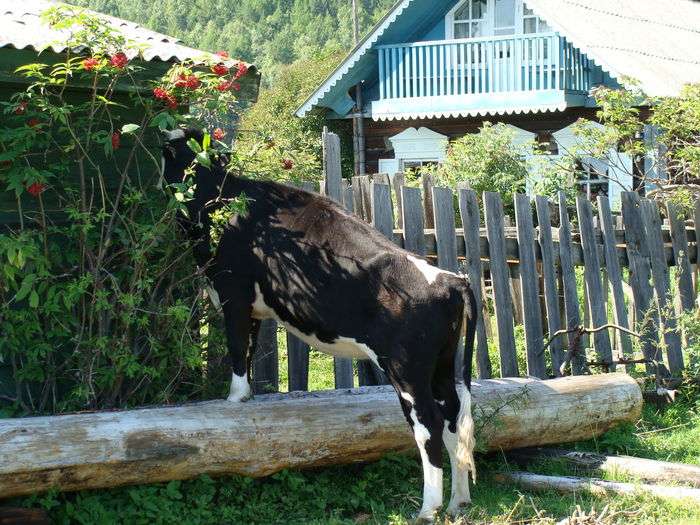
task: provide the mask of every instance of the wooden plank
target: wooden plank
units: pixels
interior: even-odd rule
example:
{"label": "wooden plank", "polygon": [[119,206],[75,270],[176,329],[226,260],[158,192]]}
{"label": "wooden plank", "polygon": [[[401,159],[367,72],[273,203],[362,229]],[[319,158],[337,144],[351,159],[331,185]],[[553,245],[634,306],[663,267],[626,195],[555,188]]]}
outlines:
{"label": "wooden plank", "polygon": [[648,248],[646,240],[646,234],[642,218],[640,196],[635,192],[621,192],[623,218],[625,226],[625,236],[629,265],[629,282],[633,292],[637,324],[636,330],[641,336],[641,345],[644,358],[651,361],[645,365],[648,374],[657,374],[663,377],[668,375],[663,359],[662,351],[657,342],[658,315],[652,305],[653,295],[653,290],[650,283],[651,279],[651,273]]}
{"label": "wooden plank", "polygon": [[[617,252],[610,206],[608,198],[603,196],[597,196],[598,214],[603,235],[607,278],[612,292],[613,312],[615,324],[625,328],[630,328],[625,301],[623,286],[623,280]],[[629,335],[618,330],[616,335],[619,342],[620,353],[623,357],[631,358],[633,353],[632,341]]]}
{"label": "wooden plank", "polygon": [[560,191],[558,195],[560,227],[559,232],[559,246],[560,266],[563,288],[564,306],[567,330],[568,350],[571,355],[571,371],[574,376],[584,373],[586,366],[586,360],[585,351],[580,339],[574,330],[581,324],[577,288],[576,277],[573,260],[572,250],[571,228],[567,206],[565,193]]}
{"label": "wooden plank", "polygon": [[677,282],[681,306],[684,311],[692,311],[695,305],[695,301],[691,266],[689,260],[689,250],[685,222],[678,207],[671,203],[666,203],[667,213],[670,223],[670,231],[675,262]]}
{"label": "wooden plank", "polygon": [[288,365],[288,379],[289,383],[288,387],[289,391],[308,391],[309,359],[310,346],[289,332],[286,333],[287,341]]}
{"label": "wooden plank", "polygon": [[509,285],[509,273],[505,256],[505,247],[503,225],[503,207],[499,193],[489,192],[484,192],[483,197],[489,251],[490,267],[494,298],[494,304],[498,333],[498,338],[502,377],[514,377],[519,376],[514,336],[513,325],[512,302]]}
{"label": "wooden plank", "polygon": [[279,362],[277,338],[277,322],[271,319],[261,320],[256,349],[253,356],[252,377],[252,389],[254,394],[277,392],[279,388],[279,375],[278,370]]}
{"label": "wooden plank", "polygon": [[[597,245],[595,239],[595,229],[590,201],[583,195],[577,195],[576,201],[580,233],[584,256],[584,272],[589,310],[591,316],[592,328],[597,328],[608,323],[607,319],[606,304],[601,281],[601,268]],[[593,334],[594,346],[600,361],[608,364],[608,370],[614,370],[612,351],[608,330],[601,330]]]}
{"label": "wooden plank", "polygon": [[424,215],[422,205],[421,189],[403,186],[400,189],[403,204],[402,211],[403,215],[402,220],[404,226],[403,231],[403,245],[404,249],[421,256],[425,256]]}
{"label": "wooden plank", "polygon": [[[552,236],[550,205],[548,199],[538,195],[535,199],[539,231],[539,243],[542,260],[542,267],[545,303],[547,314],[547,325],[550,336],[562,328],[560,314],[557,285],[556,258]],[[553,374],[556,378],[561,375],[560,368],[564,360],[562,338],[557,338],[550,343],[549,349],[552,363]]]}
{"label": "wooden plank", "polygon": [[459,207],[463,225],[463,233],[465,244],[464,252],[466,269],[475,298],[477,315],[476,342],[476,364],[478,379],[489,379],[492,375],[492,368],[488,353],[488,344],[485,325],[485,306],[483,298],[482,278],[483,274],[480,253],[480,219],[477,195],[474,191],[467,189],[458,189],[458,195]]}
{"label": "wooden plank", "polygon": [[405,181],[405,177],[403,173],[396,173],[389,176],[390,182],[394,195],[396,204],[397,216],[397,225],[399,229],[403,229],[403,222],[402,199],[401,189],[404,185]]}
{"label": "wooden plank", "polygon": [[339,136],[331,132],[324,126],[322,137],[323,149],[323,168],[325,195],[340,203],[343,201],[342,188],[340,141]]}
{"label": "wooden plank", "polygon": [[683,370],[683,360],[680,334],[678,333],[675,313],[673,308],[672,293],[670,282],[670,273],[664,257],[664,245],[661,235],[661,229],[662,223],[658,207],[655,201],[642,198],[641,205],[642,218],[645,228],[650,260],[657,306],[661,324],[657,325],[663,330],[664,341],[666,346],[666,355],[671,373],[676,374]]}
{"label": "wooden plank", "polygon": [[515,194],[514,199],[519,250],[520,285],[522,300],[524,321],[527,371],[528,375],[533,377],[546,378],[546,370],[543,350],[543,335],[539,293],[539,277],[537,272],[535,254],[535,240],[531,206],[529,196],[522,194]]}
{"label": "wooden plank", "polygon": [[430,229],[434,228],[433,202],[432,201],[432,189],[434,185],[434,181],[431,174],[425,173],[422,177],[422,182],[424,205],[423,203],[425,227]]}
{"label": "wooden plank", "polygon": [[696,276],[695,287],[699,286],[700,272],[700,198],[695,203],[694,211],[693,215],[694,223],[694,231],[696,243],[695,246]]}
{"label": "wooden plank", "polygon": [[437,257],[438,267],[453,272],[458,272],[458,266],[455,230],[454,196],[451,189],[442,187],[432,187],[434,210],[434,219],[437,250]]}
{"label": "wooden plank", "polygon": [[363,176],[353,176],[351,179],[351,185],[353,193],[353,208],[354,212],[359,218],[366,219],[364,212],[364,208],[363,201],[364,201],[363,194],[364,189],[363,182]]}
{"label": "wooden plank", "polygon": [[[360,190],[359,191],[359,198],[360,196],[359,206],[356,200],[354,204],[355,213],[359,215],[368,222],[372,222],[371,207],[371,190],[370,186],[371,182],[369,176],[363,175],[364,176],[357,177]],[[360,215],[359,210],[362,210]]]}
{"label": "wooden plank", "polygon": [[[391,204],[390,191],[390,187],[386,184],[372,182],[370,187],[371,191],[372,225],[380,232],[388,238],[393,240],[393,212]],[[383,372],[369,360],[360,360],[358,363],[358,377],[360,386],[387,384],[388,380]]]}

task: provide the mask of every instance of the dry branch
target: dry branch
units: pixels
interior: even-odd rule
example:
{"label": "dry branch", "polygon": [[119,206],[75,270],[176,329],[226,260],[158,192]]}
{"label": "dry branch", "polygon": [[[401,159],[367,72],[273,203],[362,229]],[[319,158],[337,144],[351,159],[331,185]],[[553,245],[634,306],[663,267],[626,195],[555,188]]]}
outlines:
{"label": "dry branch", "polygon": [[632,495],[640,492],[667,499],[690,500],[700,504],[700,489],[683,487],[675,487],[655,485],[614,482],[591,478],[584,478],[565,476],[549,476],[519,472],[504,472],[493,475],[498,482],[515,483],[528,490],[541,491],[548,491],[552,490],[563,493],[572,493],[584,491],[599,495],[605,495],[610,493],[624,495]]}
{"label": "dry branch", "polygon": [[[366,387],[352,390],[265,395],[243,404],[216,401],[169,407],[45,417],[0,420],[0,497],[22,495],[49,489],[74,490],[190,478],[205,473],[265,476],[285,468],[301,468],[375,460],[387,452],[414,449],[415,445],[391,387]],[[473,386],[476,423],[480,442],[490,449],[506,449],[588,439],[623,421],[635,420],[641,412],[642,396],[636,381],[623,373],[562,378],[546,381],[518,378],[480,381]]]}

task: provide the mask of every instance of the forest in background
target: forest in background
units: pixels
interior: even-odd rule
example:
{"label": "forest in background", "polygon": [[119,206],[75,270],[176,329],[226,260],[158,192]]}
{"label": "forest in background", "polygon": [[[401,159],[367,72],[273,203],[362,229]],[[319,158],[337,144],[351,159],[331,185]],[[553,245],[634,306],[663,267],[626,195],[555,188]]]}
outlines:
{"label": "forest in background", "polygon": [[[314,58],[321,54],[329,57],[329,52],[348,51],[353,45],[352,0],[163,0],[159,2],[148,0],[67,0],[72,4],[90,8],[97,11],[139,23],[150,29],[179,38],[188,45],[210,51],[226,50],[233,56],[256,64],[262,73],[264,85],[272,85],[279,76],[279,66]],[[364,33],[389,10],[395,0],[357,0],[360,35]]]}

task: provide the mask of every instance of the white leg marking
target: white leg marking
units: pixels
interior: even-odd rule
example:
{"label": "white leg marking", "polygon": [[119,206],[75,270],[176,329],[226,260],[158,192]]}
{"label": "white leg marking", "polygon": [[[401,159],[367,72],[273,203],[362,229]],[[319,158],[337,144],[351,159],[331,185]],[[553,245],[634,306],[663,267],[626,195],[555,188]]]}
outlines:
{"label": "white leg marking", "polygon": [[456,275],[454,273],[442,270],[436,267],[431,265],[426,261],[422,259],[409,255],[407,255],[407,259],[414,264],[417,268],[423,275],[428,283],[432,285],[440,274],[452,275]]}
{"label": "white leg marking", "polygon": [[457,460],[457,433],[452,433],[449,429],[449,422],[446,420],[443,432],[443,441],[448,452],[450,460],[452,476],[451,481],[451,495],[447,510],[450,515],[454,516],[458,514],[461,507],[470,503],[469,478],[469,472],[464,469],[460,470],[459,464]]}
{"label": "white leg marking", "polygon": [[239,376],[233,373],[231,382],[230,393],[227,399],[231,402],[239,402],[247,400],[251,397],[251,389],[246,375]]}
{"label": "white leg marking", "polygon": [[[433,521],[436,511],[442,506],[443,488],[443,473],[441,468],[436,467],[430,463],[425,446],[426,442],[430,439],[430,433],[426,427],[419,422],[415,408],[411,408],[410,416],[414,425],[414,436],[418,446],[421,458],[424,478],[423,491],[423,501],[421,509],[417,517],[420,520]],[[409,393],[401,392],[400,394],[402,398],[413,405],[415,400]]]}

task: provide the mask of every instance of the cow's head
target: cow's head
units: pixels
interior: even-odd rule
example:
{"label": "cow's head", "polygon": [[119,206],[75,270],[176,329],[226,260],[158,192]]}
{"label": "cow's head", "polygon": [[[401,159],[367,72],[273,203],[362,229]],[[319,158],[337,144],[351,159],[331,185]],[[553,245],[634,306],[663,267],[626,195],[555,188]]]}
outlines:
{"label": "cow's head", "polygon": [[204,135],[202,131],[194,128],[187,128],[164,132],[164,142],[162,154],[162,172],[161,183],[164,179],[165,184],[172,184],[182,182],[185,170],[191,166],[196,155],[188,145],[189,139],[194,139],[197,143],[202,144]]}

